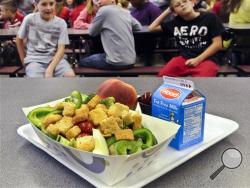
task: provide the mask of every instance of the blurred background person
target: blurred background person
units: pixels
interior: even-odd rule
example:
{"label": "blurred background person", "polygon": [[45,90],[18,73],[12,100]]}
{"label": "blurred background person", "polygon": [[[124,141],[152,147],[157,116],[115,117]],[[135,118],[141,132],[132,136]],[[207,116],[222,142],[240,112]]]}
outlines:
{"label": "blurred background person", "polygon": [[24,16],[28,14],[33,12],[35,9],[35,0],[20,0],[16,1],[18,4],[18,8],[19,10]]}
{"label": "blurred background person", "polygon": [[230,0],[228,5],[229,7],[230,14],[229,18],[229,22],[230,24],[239,23],[250,23],[250,0]]}
{"label": "blurred background person", "polygon": [[97,11],[97,7],[93,2],[93,0],[87,0],[87,4],[86,6],[80,13],[76,20],[74,21],[73,28],[78,29],[88,29],[90,25],[90,24],[95,16]]}
{"label": "blurred background person", "polygon": [[65,0],[64,2],[66,7],[67,6],[71,11],[73,9],[75,5],[74,0]]}
{"label": "blurred background person", "polygon": [[169,0],[150,0],[150,2],[151,2],[161,9],[161,10],[165,10],[168,6],[169,8]]}
{"label": "blurred background person", "polygon": [[118,5],[122,7],[122,8],[127,9],[129,8],[129,4],[130,4],[128,0],[118,0],[117,6]]}
{"label": "blurred background person", "polygon": [[[154,4],[151,2],[147,0],[130,0],[130,2],[132,6],[131,10],[131,14],[134,18],[140,22],[142,26],[147,26],[151,24],[162,12],[162,10]],[[145,40],[145,36],[138,35],[135,40],[135,46],[138,57],[138,61],[146,65],[150,65],[153,63],[153,59],[154,57],[153,52],[157,43],[157,40],[152,35],[148,35],[146,39]]]}
{"label": "blurred background person", "polygon": [[72,28],[75,20],[76,20],[80,13],[85,7],[87,3],[86,0],[74,0],[74,7],[71,12],[70,19],[70,24]]}
{"label": "blurred background person", "polygon": [[228,23],[229,21],[229,13],[230,15],[229,6],[229,1],[231,0],[216,0],[214,4],[211,9],[211,12],[218,16],[220,20],[224,23]]}
{"label": "blurred background person", "polygon": [[162,12],[162,10],[151,2],[147,0],[130,0],[130,2],[132,6],[131,11],[131,15],[138,20],[141,24],[142,25],[150,25]]}
{"label": "blurred background person", "polygon": [[20,26],[22,22],[24,17],[17,9],[17,4],[15,0],[1,0],[0,3],[0,20],[4,21],[3,22],[2,27],[3,29],[7,29],[11,28],[18,27]]}
{"label": "blurred background person", "polygon": [[65,20],[67,24],[68,25],[69,25],[70,13],[70,11],[68,7],[66,6],[65,5],[63,0],[56,0],[56,2],[55,15]]}

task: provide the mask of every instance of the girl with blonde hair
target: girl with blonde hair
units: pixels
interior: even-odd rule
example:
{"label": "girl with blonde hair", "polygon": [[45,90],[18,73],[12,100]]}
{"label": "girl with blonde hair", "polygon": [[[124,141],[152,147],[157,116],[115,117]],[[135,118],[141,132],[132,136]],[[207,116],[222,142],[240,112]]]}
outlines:
{"label": "girl with blonde hair", "polygon": [[97,11],[97,7],[94,3],[93,0],[87,0],[87,4],[86,6],[80,13],[76,20],[74,21],[73,28],[78,29],[88,29],[91,22],[95,16]]}

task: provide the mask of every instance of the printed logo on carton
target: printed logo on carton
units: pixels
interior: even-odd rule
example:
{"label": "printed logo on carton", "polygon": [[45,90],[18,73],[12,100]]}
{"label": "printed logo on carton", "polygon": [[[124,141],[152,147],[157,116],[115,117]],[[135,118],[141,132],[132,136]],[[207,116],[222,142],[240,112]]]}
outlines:
{"label": "printed logo on carton", "polygon": [[160,93],[164,98],[169,99],[175,99],[180,97],[181,93],[182,92],[174,88],[165,88],[161,90]]}
{"label": "printed logo on carton", "polygon": [[206,102],[205,98],[199,91],[195,90],[193,82],[188,80],[180,79],[169,77],[163,77],[164,83],[155,91],[152,97],[152,116],[154,116],[168,121],[172,121],[176,123],[182,125],[178,132],[176,136],[169,145],[179,150],[180,150],[200,142],[203,140],[204,132],[204,126],[205,106]]}

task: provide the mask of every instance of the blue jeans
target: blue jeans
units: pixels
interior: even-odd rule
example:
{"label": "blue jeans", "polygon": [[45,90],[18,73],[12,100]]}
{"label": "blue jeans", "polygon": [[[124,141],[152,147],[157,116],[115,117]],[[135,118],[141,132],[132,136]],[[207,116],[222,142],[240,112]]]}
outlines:
{"label": "blue jeans", "polygon": [[80,59],[79,65],[84,67],[88,67],[100,69],[110,69],[115,70],[124,69],[128,69],[133,67],[133,63],[132,65],[113,65],[106,62],[106,54],[104,53],[101,53],[97,54],[91,55],[87,57],[81,58]]}

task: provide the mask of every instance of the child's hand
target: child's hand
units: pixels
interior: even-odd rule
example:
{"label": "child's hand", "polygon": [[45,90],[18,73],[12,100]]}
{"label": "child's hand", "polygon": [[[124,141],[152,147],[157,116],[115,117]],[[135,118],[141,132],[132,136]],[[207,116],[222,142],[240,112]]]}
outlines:
{"label": "child's hand", "polygon": [[196,58],[190,58],[192,59],[188,59],[185,63],[186,66],[193,67],[197,67],[195,66],[199,65],[200,61]]}
{"label": "child's hand", "polygon": [[53,77],[53,70],[49,67],[48,67],[45,72],[45,78],[49,78]]}

